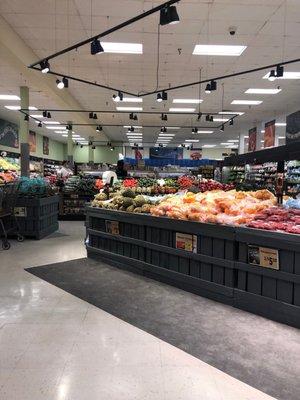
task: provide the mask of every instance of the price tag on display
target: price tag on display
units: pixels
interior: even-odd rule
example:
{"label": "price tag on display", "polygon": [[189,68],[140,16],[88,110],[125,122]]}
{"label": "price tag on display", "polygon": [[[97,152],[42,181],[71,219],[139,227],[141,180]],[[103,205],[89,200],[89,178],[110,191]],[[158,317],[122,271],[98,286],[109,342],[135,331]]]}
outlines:
{"label": "price tag on display", "polygon": [[248,247],[248,262],[253,265],[260,266],[265,268],[269,268],[277,270],[279,270],[279,255],[278,250],[250,245]]}
{"label": "price tag on display", "polygon": [[176,233],[176,249],[184,250],[187,251],[197,253],[197,236],[195,235],[186,234],[180,233]]}
{"label": "price tag on display", "polygon": [[111,234],[114,235],[118,235],[120,234],[119,229],[119,222],[117,221],[112,221],[106,220],[106,232]]}

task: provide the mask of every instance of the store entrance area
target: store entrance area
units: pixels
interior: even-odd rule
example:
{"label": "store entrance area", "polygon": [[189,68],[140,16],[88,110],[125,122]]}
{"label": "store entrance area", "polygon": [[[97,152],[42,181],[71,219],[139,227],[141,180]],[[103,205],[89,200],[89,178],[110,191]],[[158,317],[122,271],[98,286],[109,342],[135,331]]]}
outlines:
{"label": "store entrance area", "polygon": [[[272,398],[297,400],[299,392],[298,370],[299,340],[298,330],[183,291],[165,284],[85,258],[86,254],[83,240],[85,230],[83,222],[60,221],[60,230],[39,242],[27,239],[23,244],[14,242],[11,253],[1,252],[2,267],[0,273],[1,301],[0,330],[1,359],[0,399],[42,399],[77,400],[103,398],[108,399],[185,399],[202,398],[212,400],[267,400]],[[38,267],[46,264],[53,264],[48,267]]]}

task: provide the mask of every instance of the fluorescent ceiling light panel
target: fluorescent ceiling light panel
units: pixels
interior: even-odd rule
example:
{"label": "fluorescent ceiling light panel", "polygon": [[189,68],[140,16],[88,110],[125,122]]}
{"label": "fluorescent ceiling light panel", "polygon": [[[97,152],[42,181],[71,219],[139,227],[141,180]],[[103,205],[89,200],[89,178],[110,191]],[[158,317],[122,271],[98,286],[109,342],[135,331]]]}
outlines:
{"label": "fluorescent ceiling light panel", "polygon": [[80,135],[72,135],[73,138],[80,138]]}
{"label": "fluorescent ceiling light panel", "polygon": [[199,133],[203,134],[201,133],[206,134],[204,133],[210,134],[214,132],[213,130],[198,130],[197,133]]}
{"label": "fluorescent ceiling light panel", "polygon": [[122,101],[123,102],[141,103],[143,102],[143,99],[140,97],[124,97]]}
{"label": "fluorescent ceiling light panel", "polygon": [[174,127],[170,126],[172,127],[166,127],[167,129],[172,130],[177,130],[181,128],[179,127]]}
{"label": "fluorescent ceiling light panel", "polygon": [[195,47],[193,53],[195,55],[200,55],[219,56],[240,56],[244,51],[247,47],[248,46],[234,45],[195,45]]}
{"label": "fluorescent ceiling light panel", "polygon": [[44,121],[42,122],[46,125],[60,125],[60,122],[54,121]]}
{"label": "fluorescent ceiling light panel", "polygon": [[[3,106],[7,109],[12,110],[16,110],[16,111],[21,109],[21,106],[11,105],[13,106],[7,105],[5,106]],[[37,110],[37,108],[33,106],[29,106],[29,110]]]}
{"label": "fluorescent ceiling light panel", "polygon": [[282,140],[287,138],[284,136],[280,136],[279,135],[278,139]]}
{"label": "fluorescent ceiling light panel", "polygon": [[199,104],[203,102],[203,100],[201,99],[173,99],[173,103],[182,104]]}
{"label": "fluorescent ceiling light panel", "polygon": [[[133,126],[133,128],[137,129],[141,129],[144,127],[140,126]],[[131,126],[122,126],[125,128],[131,128]]]}
{"label": "fluorescent ceiling light panel", "polygon": [[15,95],[10,95],[0,94],[0,100],[7,100],[11,101],[11,100],[15,101],[16,100],[20,100],[20,97],[19,97]]}
{"label": "fluorescent ceiling light panel", "polygon": [[201,140],[193,139],[188,139],[190,140],[185,140],[185,142],[197,143]]}
{"label": "fluorescent ceiling light panel", "polygon": [[246,114],[244,112],[230,111],[220,111],[219,114],[222,115],[242,115]]}
{"label": "fluorescent ceiling light panel", "polygon": [[225,146],[226,145],[227,146],[231,144],[226,142],[224,143],[220,143],[220,144]]}
{"label": "fluorescent ceiling light panel", "polygon": [[247,94],[276,94],[280,93],[282,89],[278,88],[274,89],[264,89],[254,88],[250,88],[244,92]]}
{"label": "fluorescent ceiling light panel", "polygon": [[30,114],[30,117],[35,118],[41,118],[39,119],[43,118],[43,116],[39,114]]}
{"label": "fluorescent ceiling light panel", "polygon": [[68,135],[66,134],[62,134],[62,137],[68,137]]}
{"label": "fluorescent ceiling light panel", "polygon": [[175,136],[175,134],[165,134],[161,133],[160,132],[159,137],[171,137],[171,138]]}
{"label": "fluorescent ceiling light panel", "polygon": [[[275,78],[278,79],[300,79],[300,72],[296,72],[284,71],[283,77]],[[263,75],[263,79],[268,79],[270,74],[270,72],[268,72],[264,77]]]}
{"label": "fluorescent ceiling light panel", "polygon": [[120,106],[116,107],[116,110],[119,111],[143,111],[143,108],[141,107],[127,107]]}
{"label": "fluorescent ceiling light panel", "polygon": [[258,105],[262,103],[264,101],[256,100],[234,100],[230,103],[232,104],[239,105]]}
{"label": "fluorescent ceiling light panel", "polygon": [[109,42],[101,42],[101,44],[103,48],[105,53],[114,53],[133,54],[143,54],[143,44],[135,43],[129,43]]}
{"label": "fluorescent ceiling light panel", "polygon": [[202,145],[202,148],[211,148],[216,147],[216,145],[206,144],[207,145]]}
{"label": "fluorescent ceiling light panel", "polygon": [[213,121],[216,122],[225,122],[229,121],[229,118],[215,118],[214,116]]}
{"label": "fluorescent ceiling light panel", "polygon": [[169,112],[194,112],[195,110],[195,108],[169,108]]}
{"label": "fluorescent ceiling light panel", "polygon": [[277,122],[276,121],[275,126],[280,127],[284,127],[288,124],[284,123],[281,123]]}
{"label": "fluorescent ceiling light panel", "polygon": [[229,142],[238,143],[239,141],[240,140],[231,139],[226,142]]}
{"label": "fluorescent ceiling light panel", "polygon": [[52,126],[46,126],[47,129],[54,130],[56,130],[60,127],[56,125]]}

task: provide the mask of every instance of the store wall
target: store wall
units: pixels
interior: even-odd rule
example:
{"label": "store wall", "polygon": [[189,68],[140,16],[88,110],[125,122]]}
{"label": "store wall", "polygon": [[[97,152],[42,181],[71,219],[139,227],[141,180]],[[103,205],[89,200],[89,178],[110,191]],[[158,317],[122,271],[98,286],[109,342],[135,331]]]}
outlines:
{"label": "store wall", "polygon": [[[96,146],[96,148],[94,151],[94,162],[97,163],[108,163],[113,164],[117,163],[117,162],[119,158],[119,153],[123,153],[123,148],[121,147],[116,147],[112,152],[109,147],[100,146]],[[86,163],[89,161],[88,158],[88,146],[84,146],[83,148],[80,148],[80,146],[74,146],[74,161],[80,163]]]}
{"label": "store wall", "polygon": [[[32,156],[61,161],[65,159],[65,146],[63,143],[53,140],[49,138],[49,155],[44,155],[43,152],[43,136],[37,133],[36,134],[36,148],[37,146],[36,152],[32,152],[30,153]],[[20,149],[18,149],[10,147],[0,145],[0,151],[5,151],[9,152],[20,153]]]}

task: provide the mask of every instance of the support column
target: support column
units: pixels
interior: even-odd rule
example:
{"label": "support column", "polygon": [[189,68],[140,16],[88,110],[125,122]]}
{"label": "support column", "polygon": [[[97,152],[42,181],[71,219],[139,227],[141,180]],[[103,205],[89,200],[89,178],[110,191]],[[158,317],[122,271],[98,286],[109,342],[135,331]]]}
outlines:
{"label": "support column", "polygon": [[[93,144],[91,145],[89,145],[88,150],[88,158],[89,164],[94,164],[94,153]],[[89,137],[89,142],[93,142],[94,141],[94,137],[92,136]]]}
{"label": "support column", "polygon": [[[20,149],[21,176],[29,177],[30,173],[30,160],[29,137],[29,122],[24,119],[24,114],[20,113],[19,133]],[[21,109],[29,109],[29,88],[25,86],[21,86],[20,89]]]}
{"label": "support column", "polygon": [[[67,159],[71,167],[73,167],[74,162],[73,157],[73,147],[74,149],[73,142],[72,133],[72,129],[70,129],[68,130],[67,147]],[[69,124],[72,128],[72,122],[68,122],[68,126]]]}
{"label": "support column", "polygon": [[239,143],[238,154],[244,154],[245,152],[245,134],[241,133],[239,135]]}

